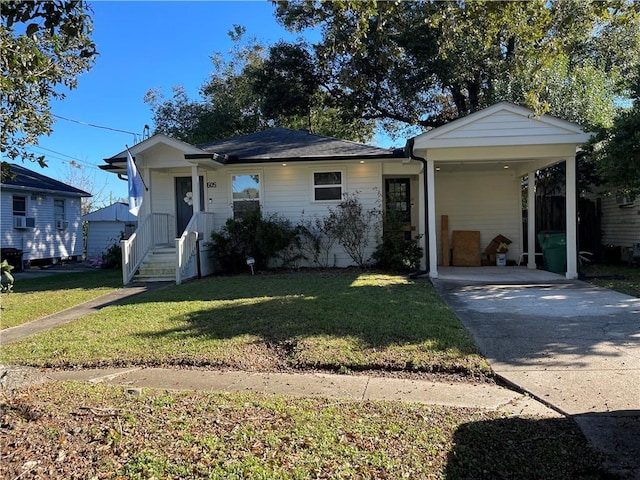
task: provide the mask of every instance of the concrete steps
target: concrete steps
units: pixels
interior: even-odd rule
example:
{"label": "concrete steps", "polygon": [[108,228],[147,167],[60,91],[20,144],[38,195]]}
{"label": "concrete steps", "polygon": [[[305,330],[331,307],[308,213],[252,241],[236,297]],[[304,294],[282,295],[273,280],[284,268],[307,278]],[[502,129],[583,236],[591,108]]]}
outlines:
{"label": "concrete steps", "polygon": [[156,248],[148,253],[142,263],[132,281],[145,282],[156,282],[175,281],[176,273],[176,249],[171,247],[164,247],[160,248]]}

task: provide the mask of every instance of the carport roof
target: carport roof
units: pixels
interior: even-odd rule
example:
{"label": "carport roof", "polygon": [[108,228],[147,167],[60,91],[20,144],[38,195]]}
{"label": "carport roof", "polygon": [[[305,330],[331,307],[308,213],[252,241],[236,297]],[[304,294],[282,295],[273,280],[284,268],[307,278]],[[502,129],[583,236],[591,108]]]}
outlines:
{"label": "carport roof", "polygon": [[591,135],[584,132],[577,124],[547,115],[537,116],[534,111],[508,102],[501,102],[490,107],[461,118],[417,136],[413,140],[415,149],[475,148],[481,147],[525,146],[581,144],[587,141]]}

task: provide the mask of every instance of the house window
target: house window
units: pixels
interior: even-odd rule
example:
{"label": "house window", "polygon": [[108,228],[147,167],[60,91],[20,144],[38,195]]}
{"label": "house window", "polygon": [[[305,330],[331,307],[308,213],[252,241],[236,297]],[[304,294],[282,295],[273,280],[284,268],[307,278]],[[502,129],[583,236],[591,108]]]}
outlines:
{"label": "house window", "polygon": [[314,172],[313,176],[314,201],[328,201],[341,200],[343,188],[343,173],[340,171],[335,171],[331,172]]}
{"label": "house window", "polygon": [[63,221],[65,218],[65,204],[63,199],[54,199],[54,217],[56,221]]}
{"label": "house window", "polygon": [[26,196],[13,196],[13,216],[26,216]]}
{"label": "house window", "polygon": [[234,218],[242,218],[249,212],[259,210],[261,194],[260,191],[260,178],[259,174],[242,174],[232,176],[232,194],[233,212]]}

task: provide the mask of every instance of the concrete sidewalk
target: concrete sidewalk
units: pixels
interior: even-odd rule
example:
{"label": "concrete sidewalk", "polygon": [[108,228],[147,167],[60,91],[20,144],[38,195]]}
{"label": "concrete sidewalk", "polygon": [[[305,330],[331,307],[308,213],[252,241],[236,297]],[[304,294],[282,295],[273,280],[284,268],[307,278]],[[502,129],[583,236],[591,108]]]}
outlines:
{"label": "concrete sidewalk", "polygon": [[608,467],[626,478],[640,479],[640,299],[590,285],[579,281],[536,284],[487,284],[435,279],[434,286],[470,332],[495,373],[503,379],[567,415],[573,417],[592,444],[608,457]]}
{"label": "concrete sidewalk", "polygon": [[543,404],[526,395],[495,384],[486,383],[444,382],[359,375],[343,375],[323,373],[286,373],[146,368],[122,368],[116,369],[77,370],[45,372],[46,380],[63,381],[69,380],[122,386],[134,389],[149,388],[168,390],[193,390],[234,393],[241,392],[253,392],[292,396],[317,396],[337,399],[398,401],[486,409],[512,415],[535,415],[547,418],[557,418],[563,416]]}

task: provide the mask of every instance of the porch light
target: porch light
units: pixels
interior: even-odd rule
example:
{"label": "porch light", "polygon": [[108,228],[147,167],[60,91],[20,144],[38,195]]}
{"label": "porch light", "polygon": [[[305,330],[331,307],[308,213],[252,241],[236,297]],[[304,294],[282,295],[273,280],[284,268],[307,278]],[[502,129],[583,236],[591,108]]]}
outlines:
{"label": "porch light", "polygon": [[363,160],[362,160],[358,163],[363,164],[366,162]]}
{"label": "porch light", "polygon": [[287,163],[282,163],[282,166],[286,167],[287,165]]}
{"label": "porch light", "polygon": [[435,169],[436,171],[440,171],[442,169],[440,167],[436,167]]}
{"label": "porch light", "polygon": [[509,169],[510,168],[509,165],[504,165],[503,169],[504,168],[505,169]]}

